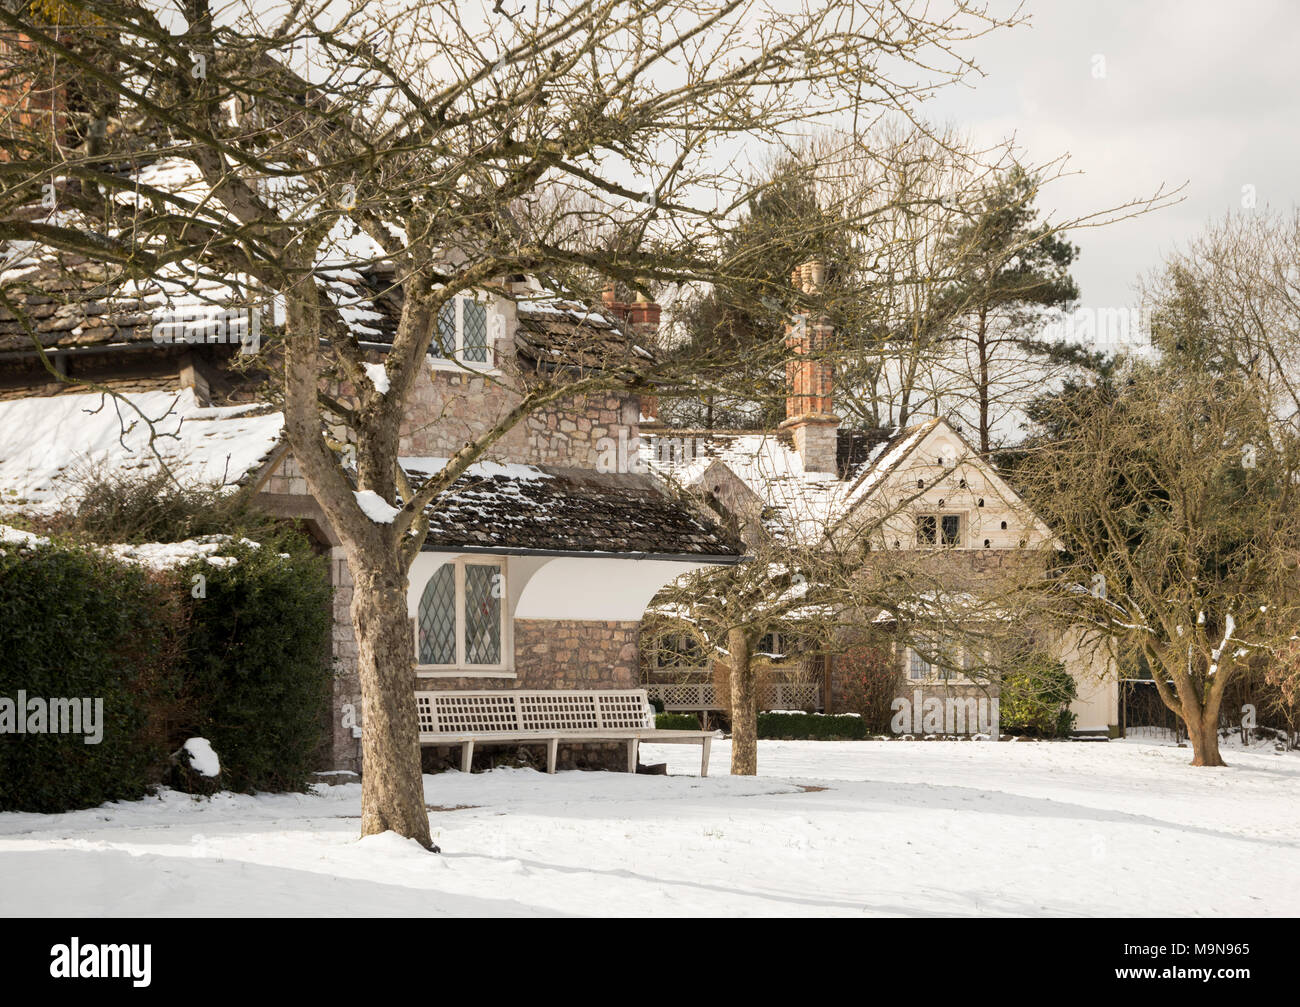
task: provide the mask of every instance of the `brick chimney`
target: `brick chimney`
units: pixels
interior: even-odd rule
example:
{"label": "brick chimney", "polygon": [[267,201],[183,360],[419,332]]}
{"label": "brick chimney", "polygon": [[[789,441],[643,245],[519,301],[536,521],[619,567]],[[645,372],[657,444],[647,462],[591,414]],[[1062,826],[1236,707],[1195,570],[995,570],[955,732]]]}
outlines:
{"label": "brick chimney", "polygon": [[[805,470],[810,472],[833,473],[837,471],[837,431],[840,419],[832,413],[833,367],[826,354],[832,338],[832,328],[826,317],[804,313],[795,316],[786,326],[786,345],[791,352],[787,365],[786,419],[778,429],[790,431]],[[819,260],[810,260],[792,272],[792,284],[808,296],[817,293],[825,282],[826,264]]]}
{"label": "brick chimney", "polygon": [[[639,291],[633,302],[622,302],[617,299],[615,287],[611,284],[602,293],[602,304],[606,313],[624,325],[628,333],[652,346],[657,344],[661,317],[661,306]],[[657,395],[650,392],[645,392],[640,395],[639,413],[645,423],[649,424],[658,422],[659,403]]]}
{"label": "brick chimney", "polygon": [[[4,76],[4,84],[0,86],[0,106],[13,124],[27,132],[29,141],[38,142],[42,136],[64,148],[94,150],[100,147],[108,117],[116,112],[119,97],[106,84],[81,72],[69,61],[59,61],[43,53],[42,47],[20,31],[0,30],[0,69]],[[57,25],[47,24],[62,41],[85,58],[109,69],[103,31],[92,21],[79,21],[75,11],[66,11],[72,18],[61,32]],[[0,152],[0,161],[8,160],[8,152]]]}

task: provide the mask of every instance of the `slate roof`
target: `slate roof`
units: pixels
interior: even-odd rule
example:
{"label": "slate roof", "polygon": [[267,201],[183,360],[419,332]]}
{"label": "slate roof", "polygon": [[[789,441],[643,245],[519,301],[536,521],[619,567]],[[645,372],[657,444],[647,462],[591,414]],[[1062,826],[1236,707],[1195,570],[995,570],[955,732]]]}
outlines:
{"label": "slate roof", "polygon": [[[62,266],[52,254],[28,263],[23,270],[7,270],[3,277],[8,295],[28,317],[45,348],[61,347],[68,348],[151,340],[152,317],[144,310],[143,299],[105,285],[106,269],[79,256],[64,256]],[[17,317],[6,308],[0,307],[0,351],[32,350],[32,340]]]}
{"label": "slate roof", "polygon": [[[717,525],[701,516],[692,505],[671,495],[649,474],[605,473],[566,467],[482,463],[472,466],[430,510],[431,525],[424,547],[425,551],[460,551],[467,548],[487,552],[594,555],[631,555],[649,558],[674,558],[734,562],[743,554],[744,546]],[[444,459],[404,459],[401,463],[416,485],[441,468]]]}
{"label": "slate roof", "polygon": [[[230,303],[247,303],[257,297],[224,280],[206,279],[196,284],[189,275],[174,284],[152,280],[137,283],[113,277],[104,266],[75,255],[56,255],[46,252],[28,254],[20,267],[2,270],[8,295],[28,318],[46,350],[125,349],[155,346],[154,327],[161,322],[176,342],[203,342],[215,328],[207,320],[221,317]],[[518,360],[539,373],[567,369],[583,372],[621,366],[644,367],[655,359],[651,350],[634,339],[603,314],[572,300],[550,298],[518,302],[514,342]],[[400,318],[403,297],[386,270],[322,269],[319,280],[326,295],[325,325],[347,328],[358,341],[381,350],[392,343]],[[32,352],[31,337],[14,313],[0,306],[0,352]]]}

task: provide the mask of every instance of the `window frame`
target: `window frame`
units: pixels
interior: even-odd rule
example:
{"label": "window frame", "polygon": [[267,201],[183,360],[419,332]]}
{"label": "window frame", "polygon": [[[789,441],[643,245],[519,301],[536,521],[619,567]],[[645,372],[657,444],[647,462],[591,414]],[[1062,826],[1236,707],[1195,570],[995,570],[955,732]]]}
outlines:
{"label": "window frame", "polygon": [[[503,556],[468,554],[448,560],[434,568],[425,579],[416,598],[415,611],[411,621],[416,672],[418,677],[514,677],[512,620],[509,609],[509,576],[507,559]],[[466,566],[497,566],[501,577],[500,608],[500,647],[499,662],[492,664],[480,664],[467,662]],[[420,606],[429,583],[445,567],[452,568],[455,604],[455,626],[456,660],[455,664],[425,664],[420,662]]]}
{"label": "window frame", "polygon": [[[969,533],[969,514],[965,511],[944,510],[917,512],[914,520],[916,544],[917,548],[948,549],[965,549]],[[957,533],[955,542],[946,542],[943,525],[946,518],[955,518],[957,522]],[[933,521],[934,540],[927,542],[921,541],[921,522],[927,519]]]}
{"label": "window frame", "polygon": [[[472,292],[455,294],[452,299],[443,305],[444,309],[450,305],[453,309],[455,321],[454,345],[450,356],[442,356],[434,351],[434,345],[440,345],[441,309],[433,321],[434,331],[427,357],[435,369],[456,370],[497,371],[496,349],[492,335],[494,313],[494,302],[492,298]],[[465,355],[465,305],[470,301],[484,308],[484,348],[486,359],[482,361],[468,360]]]}
{"label": "window frame", "polygon": [[[972,664],[972,656],[967,647],[956,648],[960,667],[946,669],[929,661],[913,647],[909,645],[906,648],[907,667],[906,668],[907,682],[918,685],[922,684],[969,685],[975,683],[967,673]],[[926,665],[928,671],[923,678],[913,678],[912,671],[914,661],[918,661]],[[944,670],[949,672],[947,676],[937,673]]]}

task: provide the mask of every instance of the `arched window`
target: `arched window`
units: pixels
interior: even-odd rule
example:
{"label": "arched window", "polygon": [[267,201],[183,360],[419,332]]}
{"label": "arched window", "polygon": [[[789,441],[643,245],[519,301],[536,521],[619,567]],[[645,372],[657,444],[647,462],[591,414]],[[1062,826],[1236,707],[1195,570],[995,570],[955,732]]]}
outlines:
{"label": "arched window", "polygon": [[504,563],[500,561],[463,558],[440,565],[430,577],[421,595],[416,620],[418,665],[426,667],[460,668],[504,668],[504,599],[505,594]]}

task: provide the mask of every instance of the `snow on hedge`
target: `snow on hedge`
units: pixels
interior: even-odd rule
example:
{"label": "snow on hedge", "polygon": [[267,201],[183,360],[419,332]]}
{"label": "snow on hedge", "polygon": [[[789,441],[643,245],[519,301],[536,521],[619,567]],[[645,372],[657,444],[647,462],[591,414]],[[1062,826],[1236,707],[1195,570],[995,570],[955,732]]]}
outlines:
{"label": "snow on hedge", "polygon": [[[215,534],[171,543],[110,544],[96,547],[101,551],[119,561],[138,564],[154,570],[165,570],[184,565],[197,558],[215,566],[232,566],[238,562],[236,557],[216,555],[235,542],[254,548],[260,548],[260,544],[247,538],[236,539],[226,534]],[[0,525],[0,545],[13,545],[27,547],[46,545],[51,542],[48,538],[5,525]],[[280,554],[285,559],[289,554]]]}
{"label": "snow on hedge", "polygon": [[48,544],[48,539],[23,530],[0,524],[0,544],[5,544],[23,546],[34,546]]}
{"label": "snow on hedge", "polygon": [[200,737],[195,737],[187,740],[181,748],[188,754],[190,767],[202,776],[211,778],[220,775],[220,763],[217,755],[207,739]]}

